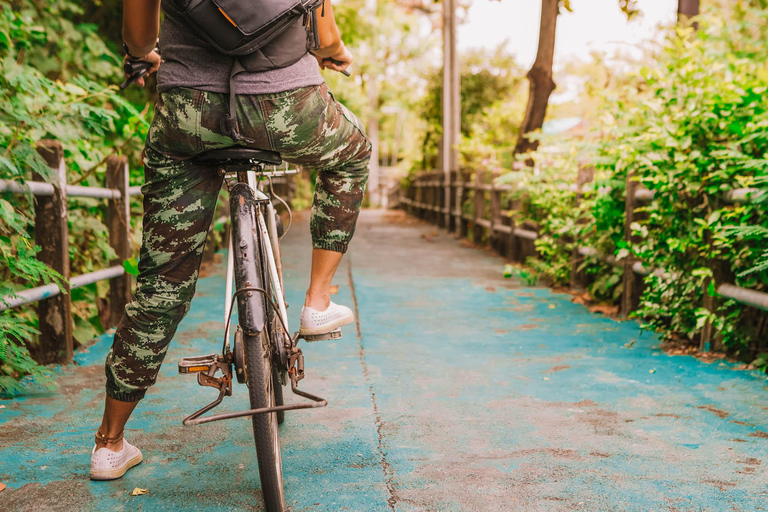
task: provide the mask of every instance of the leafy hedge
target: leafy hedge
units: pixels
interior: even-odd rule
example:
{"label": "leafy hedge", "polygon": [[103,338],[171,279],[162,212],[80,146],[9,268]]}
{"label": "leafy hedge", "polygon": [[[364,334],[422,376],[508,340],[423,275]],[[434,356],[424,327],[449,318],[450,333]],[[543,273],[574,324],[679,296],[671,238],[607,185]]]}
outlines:
{"label": "leafy hedge", "polygon": [[[55,0],[43,3],[31,0],[15,0],[0,7],[0,179],[21,181],[31,178],[33,170],[50,180],[50,172],[35,150],[35,144],[42,139],[57,139],[63,144],[69,183],[103,187],[106,156],[116,151],[129,155],[135,174],[141,172],[138,160],[140,146],[147,127],[146,117],[119,95],[114,84],[119,82],[121,58],[109,48],[99,35],[95,25],[77,21],[83,14],[79,3],[69,0]],[[33,198],[0,193],[0,296],[43,282],[60,282],[60,276],[35,260]],[[31,358],[26,345],[34,342],[37,321],[32,307],[0,312],[0,394],[21,392],[24,386],[17,379],[32,374],[38,382],[44,374]],[[107,230],[103,222],[106,207],[103,201],[83,199],[69,202],[70,261],[73,275],[105,267],[115,255],[108,243]],[[76,339],[83,343],[102,330],[97,303],[106,295],[106,284],[100,284],[73,291],[73,307]]]}
{"label": "leafy hedge", "polygon": [[[722,300],[715,314],[702,307],[704,294],[717,294],[710,278],[765,292],[768,279],[768,214],[765,200],[755,204],[728,205],[721,199],[727,190],[746,187],[761,188],[768,198],[768,107],[765,100],[768,89],[768,18],[760,9],[735,9],[699,19],[700,30],[679,29],[668,37],[662,50],[646,59],[648,63],[622,88],[606,91],[597,134],[583,141],[557,141],[547,152],[535,155],[539,166],[533,170],[509,174],[503,179],[525,185],[514,195],[527,197],[530,206],[522,216],[539,223],[543,237],[537,243],[542,259],[532,263],[558,285],[570,281],[570,256],[576,241],[618,258],[633,254],[651,268],[665,270],[647,277],[637,317],[668,336],[696,340],[707,321],[713,321],[727,350],[743,358],[754,356],[759,345],[753,323],[754,313],[732,301]],[[636,242],[628,244],[624,241],[625,182],[628,175],[655,193],[653,203],[638,209],[638,219],[631,226]],[[621,292],[621,282],[615,270],[593,257],[583,267],[597,277],[589,288],[597,298],[617,299]],[[595,166],[595,180],[584,187],[583,197],[578,197],[573,185],[586,161]]]}

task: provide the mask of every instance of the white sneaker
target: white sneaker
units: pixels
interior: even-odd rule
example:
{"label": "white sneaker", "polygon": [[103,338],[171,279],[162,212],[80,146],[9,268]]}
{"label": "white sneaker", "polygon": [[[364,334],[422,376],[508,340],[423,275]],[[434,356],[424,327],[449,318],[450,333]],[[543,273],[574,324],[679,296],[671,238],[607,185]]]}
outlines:
{"label": "white sneaker", "polygon": [[355,320],[354,314],[350,308],[342,305],[338,305],[331,301],[329,307],[323,311],[319,311],[309,307],[303,307],[301,312],[300,323],[300,334],[305,335],[319,335],[329,333],[345,325],[353,323]]}
{"label": "white sneaker", "polygon": [[97,450],[95,445],[93,449],[91,459],[90,480],[111,480],[120,478],[131,468],[139,464],[144,459],[140,450],[123,439],[123,445],[121,451],[115,452],[104,447]]}

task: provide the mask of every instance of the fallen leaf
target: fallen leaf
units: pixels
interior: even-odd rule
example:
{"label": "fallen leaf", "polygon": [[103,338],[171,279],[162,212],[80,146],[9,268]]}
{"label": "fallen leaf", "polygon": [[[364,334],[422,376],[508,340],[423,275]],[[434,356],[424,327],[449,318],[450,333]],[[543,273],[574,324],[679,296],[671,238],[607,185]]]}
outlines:
{"label": "fallen leaf", "polygon": [[5,484],[1,482],[0,483],[0,491],[2,491],[6,488],[6,484]]}
{"label": "fallen leaf", "polygon": [[334,285],[330,287],[330,294],[333,295],[338,294],[339,286],[340,285]]}
{"label": "fallen leaf", "polygon": [[131,496],[137,496],[141,495],[146,494],[148,493],[148,489],[144,489],[136,487],[131,493]]}
{"label": "fallen leaf", "polygon": [[590,312],[595,313],[600,313],[606,315],[616,315],[619,310],[619,306],[615,306],[604,304],[596,304],[598,305],[589,306],[588,308]]}
{"label": "fallen leaf", "polygon": [[426,234],[422,234],[421,237],[423,239],[427,241],[428,242],[433,243],[435,242],[433,238],[430,236]]}
{"label": "fallen leaf", "polygon": [[555,304],[550,304],[549,307],[549,309],[555,309],[556,305],[555,307]]}

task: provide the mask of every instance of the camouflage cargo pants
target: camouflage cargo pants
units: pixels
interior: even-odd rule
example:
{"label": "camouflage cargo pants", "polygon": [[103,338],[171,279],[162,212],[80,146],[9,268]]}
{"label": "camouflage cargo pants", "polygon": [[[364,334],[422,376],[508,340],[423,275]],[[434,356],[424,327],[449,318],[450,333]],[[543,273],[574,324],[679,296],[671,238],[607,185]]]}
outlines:
{"label": "camouflage cargo pants", "polygon": [[[228,109],[228,95],[181,88],[176,88],[161,94],[145,148],[144,221],[138,280],[133,300],[127,305],[106,361],[107,392],[110,397],[122,401],[139,401],[154,382],[177,326],[189,309],[194,292],[208,230],[211,223],[222,179],[214,170],[191,164],[189,158],[205,150],[233,146],[233,141],[219,132],[219,120]],[[255,141],[254,147],[278,151],[286,161],[316,169],[318,173],[310,225],[314,247],[344,253],[353,234],[367,179],[371,146],[358,119],[334,98],[324,84],[280,93],[237,96],[237,107],[241,134]]]}

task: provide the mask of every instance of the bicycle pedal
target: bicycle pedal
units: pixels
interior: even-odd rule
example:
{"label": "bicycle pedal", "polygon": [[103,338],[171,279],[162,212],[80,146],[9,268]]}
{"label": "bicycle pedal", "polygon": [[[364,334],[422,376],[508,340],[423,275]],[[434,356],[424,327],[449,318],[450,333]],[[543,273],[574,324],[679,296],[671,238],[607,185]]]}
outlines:
{"label": "bicycle pedal", "polygon": [[202,372],[208,372],[212,366],[216,365],[219,357],[217,354],[180,358],[178,365],[179,374],[184,374]]}
{"label": "bicycle pedal", "polygon": [[342,336],[342,332],[340,328],[327,333],[311,335],[299,334],[299,338],[309,342],[340,339]]}

